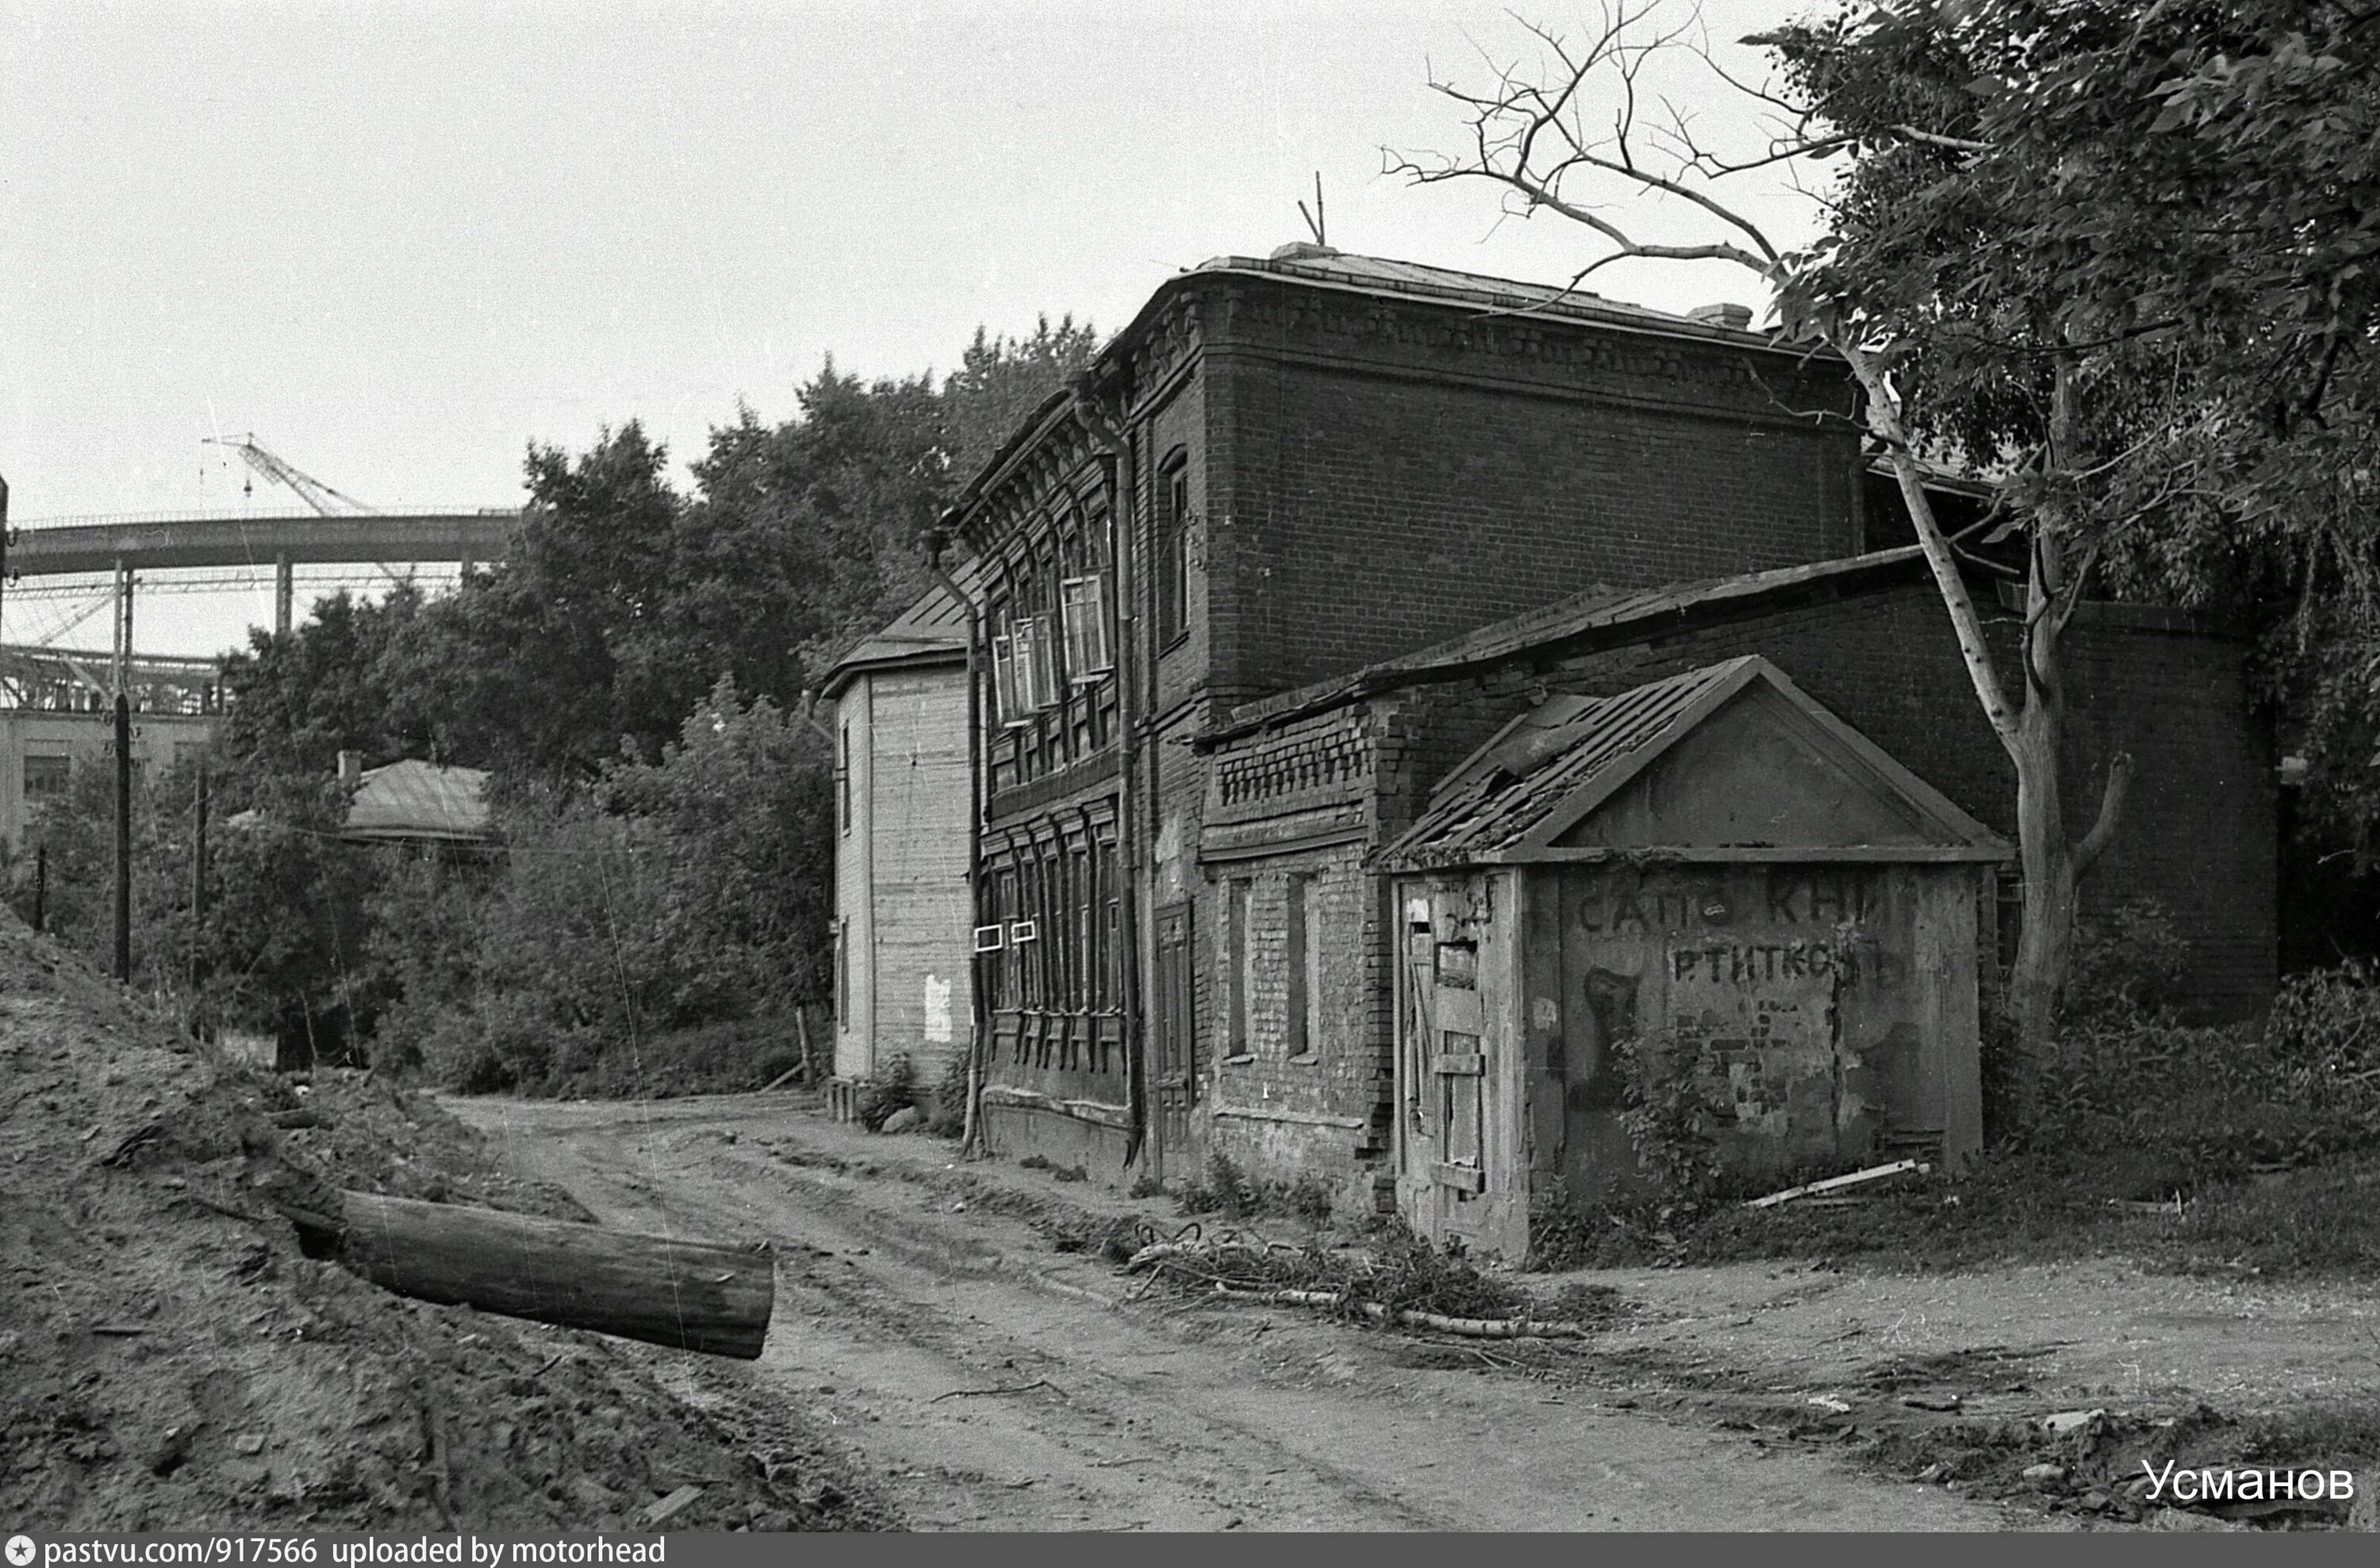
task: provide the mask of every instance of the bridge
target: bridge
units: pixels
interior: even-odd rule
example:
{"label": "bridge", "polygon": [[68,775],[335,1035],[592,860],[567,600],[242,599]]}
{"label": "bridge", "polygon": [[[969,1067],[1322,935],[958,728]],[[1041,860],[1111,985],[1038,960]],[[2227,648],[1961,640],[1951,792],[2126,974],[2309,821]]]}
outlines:
{"label": "bridge", "polygon": [[464,567],[504,558],[518,527],[519,513],[509,508],[462,512],[332,516],[310,512],[228,517],[172,513],[71,517],[28,523],[11,536],[6,564],[15,578],[115,573],[117,578],[119,645],[127,654],[132,579],[143,571],[273,567],[275,571],[275,631],[287,632],[292,624],[295,565],[320,563],[456,562]]}
{"label": "bridge", "polygon": [[[67,517],[32,521],[10,532],[6,564],[11,580],[114,576],[115,634],[110,651],[0,643],[0,839],[18,842],[36,804],[68,789],[75,764],[103,756],[109,742],[108,715],[116,694],[125,695],[137,715],[134,753],[140,764],[164,768],[188,748],[202,743],[224,708],[218,660],[139,655],[132,645],[134,595],[142,573],[274,570],[276,633],[291,630],[296,565],[352,563],[393,571],[392,563],[456,563],[466,568],[507,557],[519,524],[517,510],[490,510],[358,515],[152,513]],[[169,585],[176,589],[213,585],[183,579]]]}

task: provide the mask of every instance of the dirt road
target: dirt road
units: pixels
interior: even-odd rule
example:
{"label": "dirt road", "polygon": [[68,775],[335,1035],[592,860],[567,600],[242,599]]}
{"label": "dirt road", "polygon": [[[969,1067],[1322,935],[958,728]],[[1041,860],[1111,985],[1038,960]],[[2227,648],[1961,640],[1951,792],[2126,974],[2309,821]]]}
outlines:
{"label": "dirt road", "polygon": [[1923,1488],[1858,1478],[1811,1451],[1662,1419],[1575,1378],[1480,1376],[1467,1353],[1283,1312],[1123,1301],[1129,1283],[1089,1259],[1056,1255],[1025,1225],[908,1181],[852,1172],[844,1156],[856,1137],[773,1097],[733,1096],[647,1104],[455,1100],[448,1104],[495,1140],[522,1176],[564,1185],[605,1222],[646,1229],[771,1238],[782,1260],[778,1308],[766,1355],[758,1362],[679,1369],[686,1394],[699,1399],[709,1380],[736,1376],[826,1424],[885,1485],[910,1525],[922,1528],[1390,1529],[2007,1529],[2040,1520]]}

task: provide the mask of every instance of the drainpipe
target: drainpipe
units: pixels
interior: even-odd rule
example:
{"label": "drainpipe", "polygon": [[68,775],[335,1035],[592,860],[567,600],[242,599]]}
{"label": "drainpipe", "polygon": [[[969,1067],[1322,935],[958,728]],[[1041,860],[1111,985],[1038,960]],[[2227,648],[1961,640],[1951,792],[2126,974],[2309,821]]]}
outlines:
{"label": "drainpipe", "polygon": [[1128,436],[1094,400],[1087,373],[1078,373],[1070,385],[1075,415],[1097,443],[1115,459],[1117,480],[1109,510],[1110,558],[1116,576],[1117,656],[1117,718],[1121,780],[1117,816],[1121,872],[1121,939],[1127,960],[1120,966],[1123,994],[1122,1000],[1130,1124],[1123,1164],[1128,1168],[1142,1152],[1148,1135],[1147,1040],[1142,1002],[1142,952],[1138,935],[1142,862],[1137,819],[1139,730],[1134,690],[1139,654],[1135,594],[1138,574],[1131,570],[1132,514],[1138,494],[1133,445]]}
{"label": "drainpipe", "polygon": [[976,606],[941,564],[954,513],[944,514],[943,527],[928,536],[927,569],[933,579],[962,609],[966,623],[965,661],[970,801],[966,868],[969,910],[970,1035],[961,1156],[965,1159],[981,1152],[980,1101],[986,1070],[989,1037],[989,1014],[980,958],[974,950],[974,928],[983,925],[981,889],[981,837],[985,814],[979,669],[980,618]]}

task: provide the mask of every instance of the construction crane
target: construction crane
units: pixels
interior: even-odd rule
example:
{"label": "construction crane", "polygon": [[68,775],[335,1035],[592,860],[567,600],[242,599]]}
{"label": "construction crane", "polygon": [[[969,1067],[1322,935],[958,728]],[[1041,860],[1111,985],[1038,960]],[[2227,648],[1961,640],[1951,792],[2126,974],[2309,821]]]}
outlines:
{"label": "construction crane", "polygon": [[[293,490],[318,513],[325,516],[374,514],[375,509],[308,476],[257,443],[252,432],[234,438],[202,438],[202,444],[215,444],[237,451],[251,470]],[[243,494],[253,494],[252,477],[243,483]]]}
{"label": "construction crane", "polygon": [[[237,451],[251,470],[293,490],[322,516],[374,515],[377,510],[308,476],[257,443],[251,431],[239,437],[202,438],[202,444],[213,444]],[[291,561],[285,557],[276,563],[275,588],[275,633],[286,633],[292,626],[295,585]],[[373,562],[393,584],[410,582],[410,572],[401,575],[383,561]],[[253,494],[252,476],[243,484],[243,494]]]}

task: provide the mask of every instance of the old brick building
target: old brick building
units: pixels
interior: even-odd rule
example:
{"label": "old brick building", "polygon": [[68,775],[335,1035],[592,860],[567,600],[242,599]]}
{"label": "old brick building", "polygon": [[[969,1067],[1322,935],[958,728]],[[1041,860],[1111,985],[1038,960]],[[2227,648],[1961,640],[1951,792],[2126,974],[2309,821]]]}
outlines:
{"label": "old brick building", "polygon": [[[1168,281],[1075,387],[1048,402],[963,494],[951,521],[982,574],[985,808],[978,962],[990,1033],[987,1124],[995,1147],[1086,1162],[1100,1174],[1195,1171],[1220,1128],[1289,1128],[1330,1143],[1341,1171],[1373,1134],[1381,1058],[1373,1047],[1384,981],[1328,955],[1360,952],[1380,896],[1345,827],[1311,826],[1312,872],[1239,875],[1230,818],[1251,797],[1217,784],[1197,740],[1240,708],[1593,588],[1627,589],[1840,557],[1866,549],[1853,393],[1837,367],[1782,349],[1729,308],[1689,320],[1530,285],[1293,246],[1269,259],[1214,260]],[[1347,759],[1320,754],[1290,764],[1292,791],[1328,790]],[[1281,1041],[1264,1081],[1237,1070],[1264,1054]]]}
{"label": "old brick building", "polygon": [[[1973,695],[1944,609],[1914,548],[1641,592],[1591,593],[1345,675],[1243,706],[1201,739],[1210,759],[1199,851],[1226,912],[1211,1026],[1237,1043],[1209,1073],[1216,1143],[1265,1176],[1323,1175],[1349,1200],[1386,1203],[1393,1143],[1396,917],[1375,858],[1420,817],[1444,778],[1516,714],[1560,694],[1606,697],[1750,654],[1761,655],[1879,750],[1996,831],[2013,834],[2013,776]],[[2090,603],[2076,619],[2067,643],[2074,689],[2067,799],[2090,803],[2110,754],[2128,749],[2137,763],[2121,834],[2085,887],[2085,912],[2136,897],[2162,903],[2191,947],[2186,999],[2210,1014],[2249,1011],[2270,994],[2275,965],[2275,785],[2268,737],[2252,717],[2240,645],[2166,610]],[[2012,952],[2013,889],[1979,912],[1986,951]],[[2019,617],[2004,609],[1986,626],[1997,654],[2012,665]],[[1979,571],[1974,589],[1986,609],[1996,603],[1993,578]]]}

